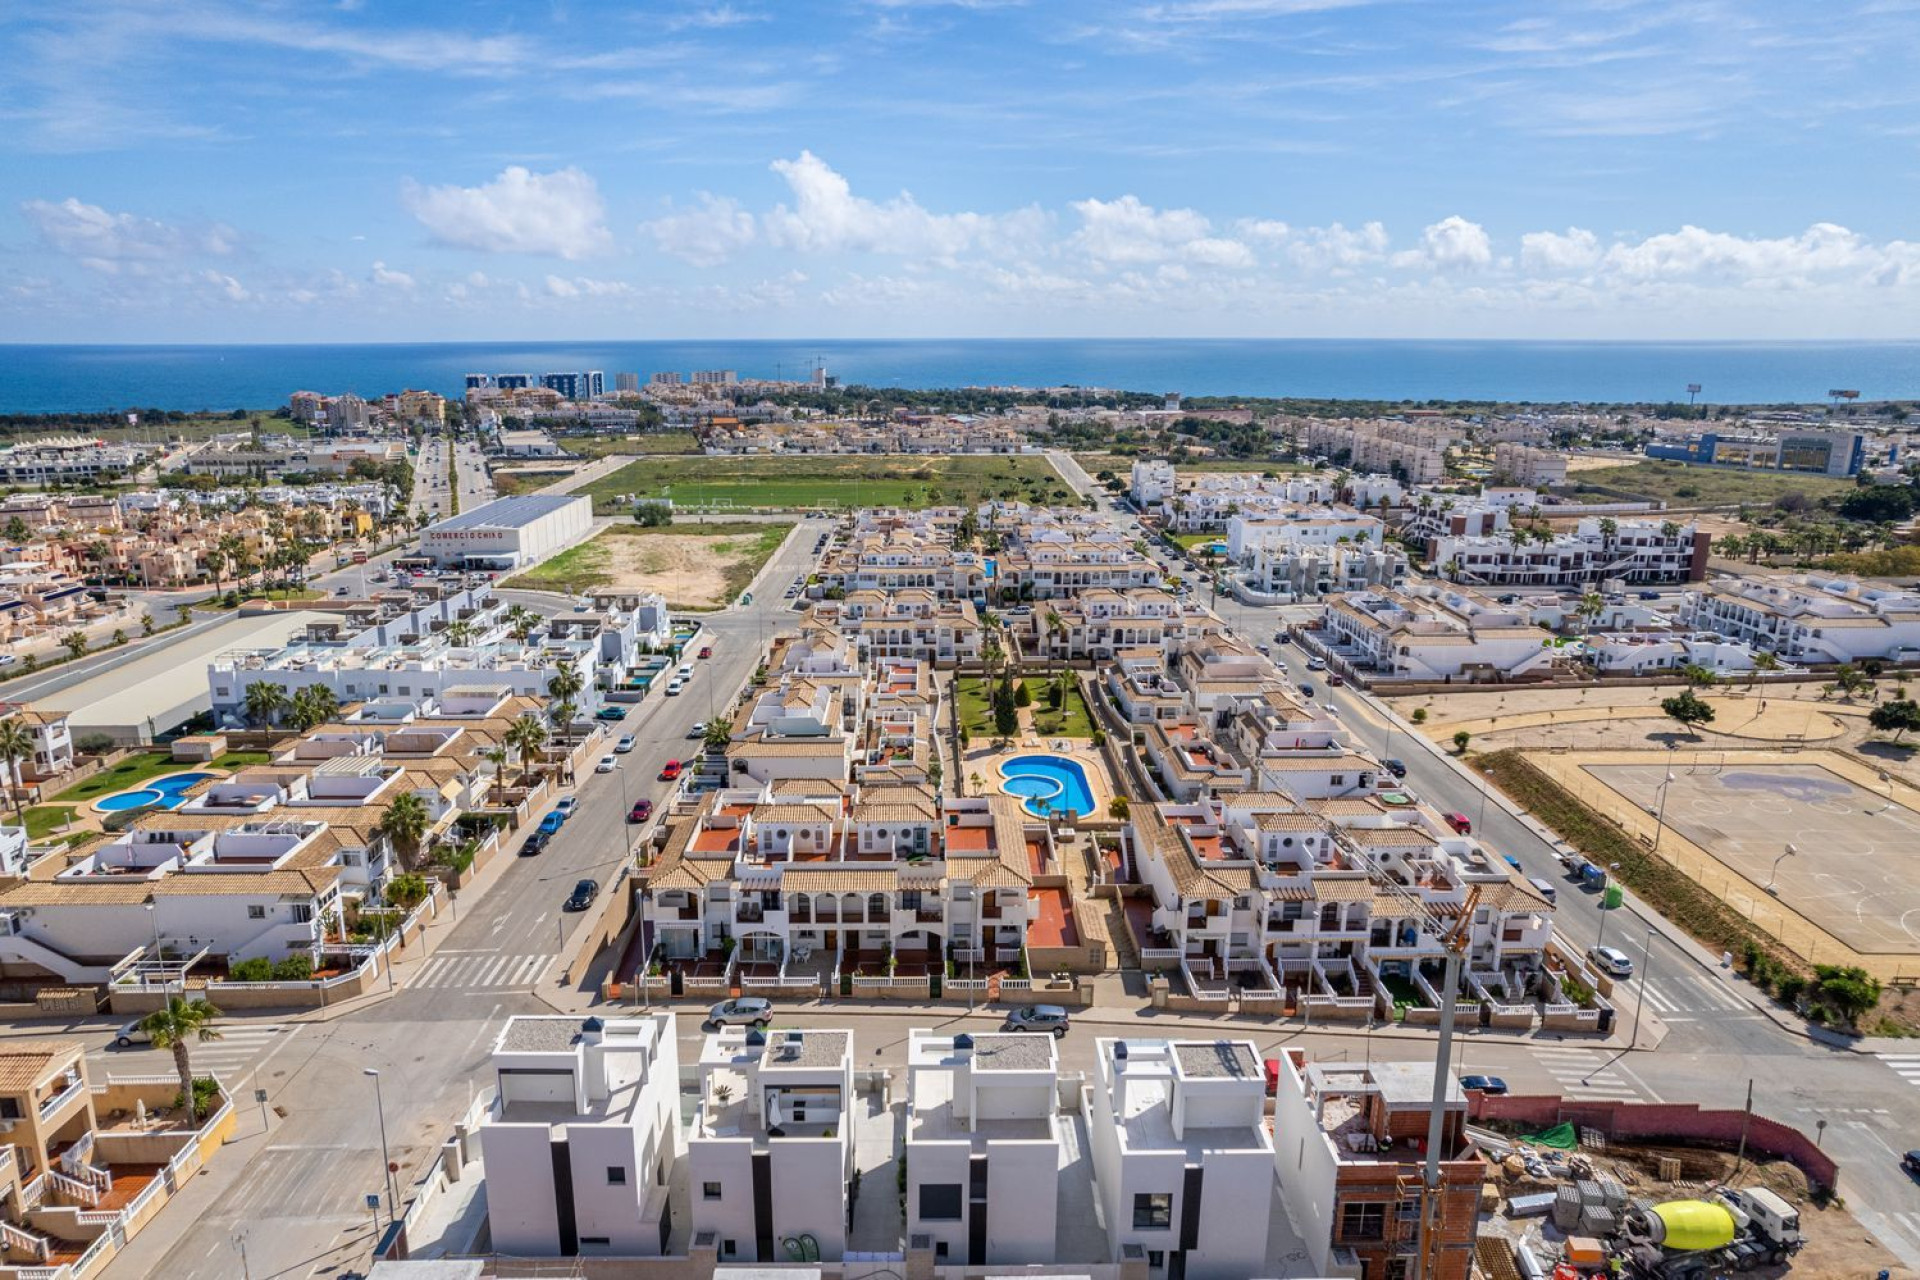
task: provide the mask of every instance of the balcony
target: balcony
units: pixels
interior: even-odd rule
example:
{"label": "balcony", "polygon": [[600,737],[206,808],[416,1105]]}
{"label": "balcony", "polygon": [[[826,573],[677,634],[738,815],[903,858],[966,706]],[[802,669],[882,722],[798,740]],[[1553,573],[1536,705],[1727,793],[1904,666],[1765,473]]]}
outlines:
{"label": "balcony", "polygon": [[84,1078],[77,1076],[62,1091],[41,1105],[39,1114],[42,1124],[51,1123],[61,1110],[87,1095],[88,1091]]}

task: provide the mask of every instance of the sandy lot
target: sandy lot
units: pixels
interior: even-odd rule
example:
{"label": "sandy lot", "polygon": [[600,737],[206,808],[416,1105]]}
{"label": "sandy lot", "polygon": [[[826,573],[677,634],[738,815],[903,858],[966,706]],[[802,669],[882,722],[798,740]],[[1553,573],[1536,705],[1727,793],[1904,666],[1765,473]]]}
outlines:
{"label": "sandy lot", "polygon": [[[659,535],[643,537],[618,537],[601,539],[607,553],[603,572],[610,575],[609,587],[618,590],[647,590],[659,592],[672,603],[721,605],[729,599],[724,569],[742,559],[750,539]],[[726,554],[731,543],[737,547],[736,555]]]}

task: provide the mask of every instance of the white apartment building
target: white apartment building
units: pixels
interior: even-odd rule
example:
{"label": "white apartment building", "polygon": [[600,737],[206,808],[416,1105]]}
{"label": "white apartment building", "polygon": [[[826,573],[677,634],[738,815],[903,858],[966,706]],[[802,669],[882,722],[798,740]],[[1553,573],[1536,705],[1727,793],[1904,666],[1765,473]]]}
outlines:
{"label": "white apartment building", "polygon": [[[860,1107],[854,1093],[852,1032],[847,1030],[773,1030],[728,1027],[707,1036],[700,1056],[698,1105],[687,1134],[685,1163],[693,1231],[714,1233],[722,1263],[802,1259],[837,1262],[845,1255],[850,1212],[849,1181],[854,1171],[855,1126]],[[881,1186],[870,1194],[889,1194]]]}
{"label": "white apartment building", "polygon": [[37,710],[30,706],[3,712],[7,717],[17,720],[28,732],[32,743],[30,753],[14,762],[17,783],[35,783],[60,778],[74,768],[74,746],[67,712]]}
{"label": "white apartment building", "polygon": [[1516,485],[1538,488],[1565,484],[1568,472],[1568,458],[1563,452],[1516,442],[1503,442],[1495,445],[1493,463],[1494,474],[1506,478]]}
{"label": "white apartment building", "polygon": [[1903,662],[1920,657],[1920,592],[1868,584],[1852,578],[1808,574],[1791,577],[1721,577],[1684,597],[1678,612],[1681,627],[1709,631],[1801,664],[1851,663],[1869,659]]}
{"label": "white apartment building", "polygon": [[1585,638],[1590,662],[1602,673],[1635,675],[1652,674],[1694,665],[1727,675],[1754,670],[1754,650],[1744,642],[1729,640],[1712,633],[1621,632],[1596,634]]}
{"label": "white apartment building", "polygon": [[1177,477],[1173,464],[1163,459],[1141,459],[1134,460],[1131,466],[1129,496],[1140,510],[1158,509],[1173,497],[1177,489]]}
{"label": "white apartment building", "polygon": [[1184,606],[1172,593],[1155,587],[1121,591],[1101,588],[1082,592],[1074,599],[1048,603],[1009,623],[1023,655],[1051,660],[1091,659],[1106,662],[1122,651],[1156,649],[1164,651],[1188,633],[1189,624],[1211,616],[1198,605]]}
{"label": "white apartment building", "polygon": [[1383,521],[1345,507],[1295,508],[1280,516],[1235,516],[1228,522],[1227,547],[1239,580],[1255,592],[1283,600],[1308,599],[1332,592],[1363,590],[1370,586],[1396,586],[1404,580],[1409,566],[1404,553],[1386,544]]}
{"label": "white apartment building", "polygon": [[1229,519],[1240,514],[1279,516],[1296,507],[1331,502],[1335,496],[1334,478],[1328,473],[1265,475],[1254,462],[1243,472],[1190,471],[1177,475],[1167,463],[1134,463],[1132,495],[1143,511],[1159,516],[1175,532],[1192,532],[1224,528]]}
{"label": "white apartment building", "polygon": [[907,1061],[909,1078],[905,1142],[907,1171],[906,1234],[909,1240],[925,1235],[932,1243],[936,1264],[1015,1267],[1060,1262],[1057,1228],[1063,1155],[1058,1098],[1058,1056],[1054,1037],[1019,1033],[953,1035],[915,1029],[909,1033]]}
{"label": "white apartment building", "polygon": [[1296,436],[1303,450],[1335,460],[1357,472],[1383,472],[1409,484],[1431,484],[1445,476],[1445,448],[1463,439],[1463,433],[1451,424],[1436,422],[1379,421],[1368,422],[1334,421],[1313,419],[1300,424]]}
{"label": "white apartment building", "polygon": [[516,1016],[509,1019],[492,1050],[496,1095],[480,1131],[492,1248],[500,1254],[523,1257],[659,1257],[678,1242],[669,1196],[681,1150],[678,1049],[672,1013],[639,1017]]}
{"label": "white apartment building", "polygon": [[1551,666],[1557,652],[1553,637],[1532,624],[1522,608],[1504,606],[1471,589],[1425,584],[1399,590],[1361,592],[1330,597],[1323,612],[1320,639],[1331,651],[1359,668],[1393,679],[1420,680],[1509,679]]}
{"label": "white apartment building", "polygon": [[1634,585],[1667,584],[1701,580],[1705,574],[1710,535],[1691,524],[1584,517],[1573,532],[1554,533],[1544,542],[1533,541],[1517,528],[1504,537],[1441,535],[1431,540],[1432,562],[1447,579],[1479,586],[1585,586],[1616,579]]}
{"label": "white apartment building", "polygon": [[1124,1258],[1132,1249],[1144,1252],[1150,1277],[1183,1277],[1187,1280],[1241,1280],[1264,1273],[1271,1264],[1269,1241],[1274,1201],[1274,1146],[1264,1118],[1264,1084],[1259,1056],[1251,1041],[1117,1039],[1097,1038],[1088,1125],[1096,1184],[1113,1258]]}

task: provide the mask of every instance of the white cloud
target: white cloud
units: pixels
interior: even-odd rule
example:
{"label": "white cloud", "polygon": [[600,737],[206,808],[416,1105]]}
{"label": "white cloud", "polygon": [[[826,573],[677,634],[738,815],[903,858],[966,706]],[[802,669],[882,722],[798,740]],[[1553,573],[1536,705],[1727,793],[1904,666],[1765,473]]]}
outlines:
{"label": "white cloud", "polygon": [[1044,227],[1045,217],[1035,208],[1004,215],[973,213],[938,214],[928,211],[906,192],[882,203],[854,194],[847,179],[808,150],[793,160],[775,160],[770,167],[788,183],[794,205],[780,204],[759,220],[768,243],[800,251],[829,253],[847,251],[930,257],[945,261],[970,248],[1002,249],[1033,237]]}
{"label": "white cloud", "polygon": [[1130,194],[1109,202],[1091,198],[1071,204],[1082,224],[1070,240],[1070,246],[1102,265],[1135,264],[1180,260],[1214,266],[1245,268],[1255,265],[1253,253],[1241,241],[1213,236],[1211,221],[1191,208],[1157,210]]}
{"label": "white cloud", "polygon": [[604,223],[604,205],[593,177],[572,167],[541,175],[520,166],[509,166],[491,183],[478,187],[439,186],[426,188],[408,178],[402,186],[402,203],[440,242],[459,248],[553,256],[574,260],[605,252],[612,242]]}
{"label": "white cloud", "polygon": [[1601,250],[1598,238],[1592,231],[1570,226],[1564,234],[1547,231],[1529,232],[1521,236],[1520,264],[1527,270],[1548,273],[1576,272],[1589,270],[1601,260]]}
{"label": "white cloud", "polygon": [[1911,247],[1899,241],[1878,249],[1847,228],[1830,223],[1816,223],[1798,236],[1778,238],[1747,238],[1685,224],[1676,232],[1650,236],[1637,244],[1616,243],[1606,252],[1606,267],[1630,279],[1645,280],[1706,274],[1767,279],[1849,270],[1879,270],[1908,256]]}
{"label": "white cloud", "polygon": [[213,286],[226,301],[236,302],[250,301],[252,295],[239,281],[232,276],[209,269],[201,272],[201,279],[208,284]]}
{"label": "white cloud", "polygon": [[768,20],[769,14],[739,9],[730,4],[722,3],[694,9],[682,14],[664,19],[663,25],[668,32],[689,29],[723,29]]}
{"label": "white cloud", "polygon": [[33,199],[21,203],[22,212],[49,248],[76,259],[93,269],[109,273],[131,264],[157,264],[189,254],[225,255],[233,251],[237,237],[232,228],[217,225],[195,231],[131,213],[114,213],[71,197],[57,203]]}
{"label": "white cloud", "polygon": [[633,288],[625,282],[593,279],[586,277],[565,278],[549,273],[543,281],[548,295],[559,298],[600,297],[615,297],[631,295]]}
{"label": "white cloud", "polygon": [[1490,238],[1481,225],[1454,214],[1423,229],[1420,247],[1394,255],[1394,265],[1411,268],[1426,266],[1439,270],[1483,268],[1491,264],[1493,259]]}
{"label": "white cloud", "polygon": [[408,273],[388,268],[383,261],[376,261],[372,264],[370,278],[375,285],[412,290],[415,284],[414,277]]}
{"label": "white cloud", "polygon": [[1377,263],[1384,258],[1389,244],[1389,237],[1381,221],[1372,221],[1351,229],[1337,222],[1324,227],[1310,227],[1296,230],[1289,239],[1286,249],[1288,260],[1295,266],[1304,270],[1346,273]]}
{"label": "white cloud", "polygon": [[652,237],[660,251],[698,266],[707,267],[719,265],[753,242],[756,235],[755,218],[734,200],[702,192],[699,207],[678,210],[641,224],[641,229]]}

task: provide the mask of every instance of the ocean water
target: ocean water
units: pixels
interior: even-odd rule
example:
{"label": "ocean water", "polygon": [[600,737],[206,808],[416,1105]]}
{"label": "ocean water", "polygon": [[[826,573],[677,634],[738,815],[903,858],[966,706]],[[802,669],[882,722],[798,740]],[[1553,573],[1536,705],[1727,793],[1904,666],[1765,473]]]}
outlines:
{"label": "ocean water", "polygon": [[374,396],[411,387],[459,395],[467,373],[601,369],[611,391],[614,373],[730,368],[744,376],[804,378],[818,361],[845,384],[915,387],[1077,385],[1187,394],[1434,400],[1487,399],[1540,402],[1686,400],[1688,383],[1703,384],[1702,400],[1711,403],[1816,403],[1835,387],[1858,390],[1865,399],[1920,398],[1920,342],[1692,342],[1682,343],[1320,340],[871,340],[160,346],[0,345],[0,413],[151,407],[186,410],[270,407],[300,389]]}

